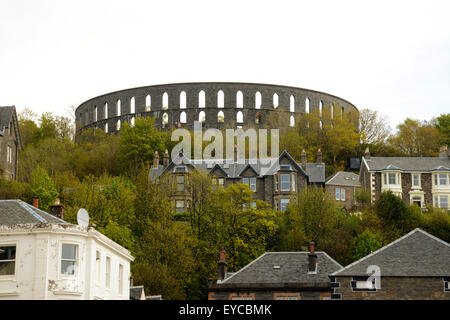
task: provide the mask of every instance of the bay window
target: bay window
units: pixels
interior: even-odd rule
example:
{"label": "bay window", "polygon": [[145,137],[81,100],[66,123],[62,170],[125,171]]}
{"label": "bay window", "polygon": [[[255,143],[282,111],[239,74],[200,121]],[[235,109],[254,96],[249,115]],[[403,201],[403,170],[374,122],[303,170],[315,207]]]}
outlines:
{"label": "bay window", "polygon": [[290,174],[280,174],[281,182],[281,191],[290,191]]}

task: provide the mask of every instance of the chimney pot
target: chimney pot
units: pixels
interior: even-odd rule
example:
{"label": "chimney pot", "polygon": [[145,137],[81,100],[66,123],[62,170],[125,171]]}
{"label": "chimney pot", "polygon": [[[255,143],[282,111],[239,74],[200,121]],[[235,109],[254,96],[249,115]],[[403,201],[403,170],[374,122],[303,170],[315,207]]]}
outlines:
{"label": "chimney pot", "polygon": [[155,151],[153,161],[153,166],[154,168],[158,168],[159,164],[159,158],[158,151]]}
{"label": "chimney pot", "polygon": [[317,164],[321,164],[322,162],[322,153],[320,149],[318,149],[317,154]]}
{"label": "chimney pot", "polygon": [[226,276],[227,267],[226,258],[226,253],[223,247],[221,247],[220,250],[218,266],[218,280],[224,280]]}
{"label": "chimney pot", "polygon": [[317,256],[315,253],[315,244],[314,242],[310,242],[309,247],[310,245],[310,251],[308,254],[308,272],[316,272],[317,270]]}
{"label": "chimney pot", "polygon": [[307,158],[305,150],[303,148],[301,155],[302,167],[305,171],[306,170]]}
{"label": "chimney pot", "polygon": [[370,159],[370,154],[369,147],[366,147],[365,151],[364,156],[366,159]]}
{"label": "chimney pot", "polygon": [[167,167],[169,163],[169,156],[168,151],[166,148],[163,159],[163,163],[164,167]]}
{"label": "chimney pot", "polygon": [[36,208],[38,208],[39,203],[39,199],[37,197],[33,197],[33,206]]}

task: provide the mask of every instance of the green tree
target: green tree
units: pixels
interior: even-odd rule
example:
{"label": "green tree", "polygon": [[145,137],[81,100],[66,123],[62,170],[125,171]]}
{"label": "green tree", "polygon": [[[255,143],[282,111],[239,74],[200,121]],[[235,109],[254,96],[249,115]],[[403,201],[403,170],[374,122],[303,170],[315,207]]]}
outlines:
{"label": "green tree", "polygon": [[44,169],[39,166],[37,166],[35,170],[32,172],[31,177],[30,183],[31,193],[33,197],[37,197],[39,200],[39,208],[45,211],[48,211],[49,207],[57,197],[58,193],[51,178],[48,175],[45,169]]}
{"label": "green tree", "polygon": [[383,242],[380,236],[369,231],[365,229],[365,231],[356,237],[352,242],[351,249],[353,261],[356,261],[377,250],[383,246]]}
{"label": "green tree", "polygon": [[437,128],[441,135],[444,143],[448,146],[450,146],[450,113],[446,114],[443,114],[439,116],[436,120],[437,120],[437,124],[434,126]]}

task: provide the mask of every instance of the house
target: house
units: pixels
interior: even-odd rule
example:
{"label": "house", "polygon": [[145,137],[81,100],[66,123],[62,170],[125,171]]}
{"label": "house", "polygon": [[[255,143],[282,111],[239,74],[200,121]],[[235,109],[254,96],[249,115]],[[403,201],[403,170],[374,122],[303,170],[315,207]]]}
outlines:
{"label": "house", "polygon": [[167,191],[174,202],[174,206],[177,213],[185,212],[188,208],[190,200],[188,188],[188,173],[194,170],[200,170],[209,173],[213,178],[213,188],[222,188],[234,183],[246,183],[254,193],[254,200],[262,200],[271,205],[274,210],[285,211],[291,197],[308,185],[323,186],[325,181],[325,165],[322,161],[322,154],[320,149],[317,154],[317,161],[313,163],[306,163],[306,152],[302,153],[302,163],[297,163],[286,150],[277,158],[268,159],[269,166],[265,167],[263,163],[254,159],[245,159],[244,163],[238,163],[235,148],[235,159],[215,160],[211,159],[195,160],[188,159],[181,152],[176,158],[169,162],[169,156],[167,150],[164,155],[163,165],[159,165],[159,154],[155,152],[150,177],[153,181],[168,175],[172,180],[171,189]]}
{"label": "house", "polygon": [[313,300],[331,299],[331,286],[328,275],[343,267],[324,252],[315,251],[314,243],[310,243],[310,252],[266,252],[246,266],[234,273],[227,273],[226,268],[225,250],[221,249],[219,263],[219,275],[217,283],[211,284],[208,289],[208,299],[213,300]]}
{"label": "house", "polygon": [[406,204],[415,204],[424,209],[428,206],[444,208],[449,209],[450,193],[450,155],[447,146],[442,147],[438,157],[371,157],[367,148],[361,163],[360,178],[361,187],[369,191],[371,196],[371,201],[375,202],[380,193],[384,191],[389,190],[403,199]]}
{"label": "house", "polygon": [[92,228],[71,224],[36,207],[20,200],[0,200],[0,299],[27,300],[48,300],[71,299],[83,300],[102,299],[128,300],[130,291],[129,285],[130,263],[134,259],[129,251]]}
{"label": "house", "polygon": [[370,300],[423,300],[427,299],[438,300],[450,300],[450,244],[443,241],[422,230],[417,228],[399,239],[336,272],[330,274],[331,285],[333,289],[332,299],[353,300],[357,299]]}
{"label": "house", "polygon": [[356,204],[356,191],[360,189],[359,175],[354,173],[350,172],[339,171],[332,176],[327,179],[325,183],[325,190],[330,193],[333,198],[337,201],[347,210],[354,208]]}
{"label": "house", "polygon": [[18,162],[18,150],[23,149],[21,141],[18,120],[15,108],[15,106],[0,106],[0,177],[10,180],[17,180]]}
{"label": "house", "polygon": [[130,300],[146,300],[146,298],[144,290],[144,286],[140,285],[142,286],[130,286]]}

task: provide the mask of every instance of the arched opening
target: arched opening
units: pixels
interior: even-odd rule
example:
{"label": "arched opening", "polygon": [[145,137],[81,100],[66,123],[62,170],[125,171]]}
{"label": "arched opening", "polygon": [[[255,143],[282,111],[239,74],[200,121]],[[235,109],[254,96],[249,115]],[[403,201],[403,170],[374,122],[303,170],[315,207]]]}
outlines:
{"label": "arched opening", "polygon": [[133,96],[130,100],[130,113],[134,114],[135,112],[135,99]]}
{"label": "arched opening", "polygon": [[116,124],[116,130],[119,131],[121,126],[121,120],[119,119]]}
{"label": "arched opening", "polygon": [[323,102],[324,101],[320,100],[319,105],[319,109],[320,117],[322,117],[323,107]]}
{"label": "arched opening", "polygon": [[118,101],[117,99],[116,106],[116,115],[119,116],[121,115],[121,103],[120,98]]}
{"label": "arched opening", "polygon": [[182,111],[184,112],[181,112],[180,117],[180,123],[186,123],[187,121],[187,119],[186,112]]}
{"label": "arched opening", "polygon": [[217,117],[217,122],[222,123],[224,122],[224,113],[221,111],[219,111]]}
{"label": "arched opening", "polygon": [[162,98],[162,109],[168,109],[169,104],[168,97],[168,93],[166,92],[164,92]]}
{"label": "arched opening", "polygon": [[341,119],[343,119],[344,115],[344,107],[342,107],[341,110]]}
{"label": "arched opening", "polygon": [[295,120],[293,115],[291,115],[290,118],[290,127],[294,127],[295,125]]}
{"label": "arched opening", "polygon": [[257,112],[255,118],[255,122],[256,124],[260,124],[261,122],[262,116],[260,112]]}
{"label": "arched opening", "polygon": [[334,114],[334,106],[331,102],[330,107],[330,116],[331,120],[333,120]]}
{"label": "arched opening", "polygon": [[106,123],[105,126],[105,133],[108,133],[108,123]]}
{"label": "arched opening", "polygon": [[201,111],[199,114],[199,121],[201,122],[205,122],[206,118],[205,120],[206,116],[204,111]]}
{"label": "arched opening", "polygon": [[224,108],[224,92],[221,90],[218,91],[217,100],[217,107],[220,108]]}
{"label": "arched opening", "polygon": [[198,107],[201,108],[205,108],[205,91],[201,90],[199,93],[199,103]]}
{"label": "arched opening", "polygon": [[146,96],[145,110],[146,112],[151,111],[151,96],[149,95]]}
{"label": "arched opening", "polygon": [[260,92],[258,92],[260,91],[256,92],[255,97],[255,107],[256,109],[260,109],[262,104],[262,96]]}
{"label": "arched opening", "polygon": [[243,123],[243,115],[242,111],[238,111],[236,115],[236,122],[239,123]]}
{"label": "arched opening", "polygon": [[186,109],[186,92],[184,91],[183,90],[180,94],[180,109]]}
{"label": "arched opening", "polygon": [[278,98],[278,94],[276,93],[274,93],[273,96],[273,106],[275,110],[278,106],[279,102]]}
{"label": "arched opening", "polygon": [[132,117],[130,121],[131,128],[132,127],[136,126],[135,125],[135,117]]}
{"label": "arched opening", "polygon": [[96,122],[98,118],[98,111],[96,106],[94,106],[94,122]]}
{"label": "arched opening", "polygon": [[104,106],[104,119],[107,119],[108,117],[108,103],[105,103]]}
{"label": "arched opening", "polygon": [[290,112],[295,112],[295,99],[293,95],[291,95],[290,98]]}
{"label": "arched opening", "polygon": [[242,91],[238,91],[236,94],[236,107],[239,108],[243,108],[243,95]]}
{"label": "arched opening", "polygon": [[305,103],[305,112],[308,113],[310,112],[310,99],[308,98],[306,98]]}
{"label": "arched opening", "polygon": [[163,127],[167,126],[168,122],[168,114],[166,113],[164,113],[162,117],[162,123]]}
{"label": "arched opening", "polygon": [[319,122],[320,129],[324,128],[323,127],[323,123],[321,119]]}

